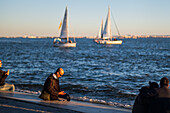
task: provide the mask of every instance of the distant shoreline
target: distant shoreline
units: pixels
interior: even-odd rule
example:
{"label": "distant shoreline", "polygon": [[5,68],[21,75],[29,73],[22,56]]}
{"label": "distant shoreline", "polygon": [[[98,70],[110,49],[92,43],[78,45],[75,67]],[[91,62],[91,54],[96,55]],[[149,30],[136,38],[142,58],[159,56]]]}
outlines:
{"label": "distant shoreline", "polygon": [[[170,38],[170,35],[140,35],[142,36],[138,35],[140,36],[136,35],[131,35],[133,36],[129,35],[124,35],[120,36],[114,36],[111,38],[125,39],[131,39],[146,38]],[[57,38],[59,37],[47,36],[23,36],[19,37],[18,35],[18,37],[12,36],[5,36],[3,37],[4,36],[0,37],[1,38],[27,38],[25,39],[30,38],[30,39],[45,38]],[[72,38],[83,38],[94,39],[97,37],[91,36],[85,36],[79,37],[81,36],[77,37],[69,37]]]}

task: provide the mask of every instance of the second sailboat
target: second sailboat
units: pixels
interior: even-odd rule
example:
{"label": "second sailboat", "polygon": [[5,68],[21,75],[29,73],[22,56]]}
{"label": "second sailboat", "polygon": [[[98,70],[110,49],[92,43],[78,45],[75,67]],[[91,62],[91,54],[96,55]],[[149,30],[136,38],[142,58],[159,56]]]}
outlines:
{"label": "second sailboat", "polygon": [[110,14],[110,9],[109,7],[107,18],[105,24],[104,31],[103,28],[103,20],[99,31],[99,34],[96,39],[94,39],[95,42],[99,44],[122,44],[122,40],[118,40],[116,39],[112,40],[111,24],[111,22],[110,17],[111,19]]}

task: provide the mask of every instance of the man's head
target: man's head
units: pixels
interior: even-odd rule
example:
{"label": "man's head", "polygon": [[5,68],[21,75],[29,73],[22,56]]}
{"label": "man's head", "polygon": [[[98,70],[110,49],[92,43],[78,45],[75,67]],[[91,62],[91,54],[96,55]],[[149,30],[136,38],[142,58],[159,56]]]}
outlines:
{"label": "man's head", "polygon": [[55,73],[57,76],[57,77],[61,77],[64,73],[64,70],[62,68],[58,68]]}
{"label": "man's head", "polygon": [[0,59],[0,67],[2,67],[2,61]]}
{"label": "man's head", "polygon": [[169,87],[169,82],[168,78],[164,77],[160,80],[160,87],[166,86]]}

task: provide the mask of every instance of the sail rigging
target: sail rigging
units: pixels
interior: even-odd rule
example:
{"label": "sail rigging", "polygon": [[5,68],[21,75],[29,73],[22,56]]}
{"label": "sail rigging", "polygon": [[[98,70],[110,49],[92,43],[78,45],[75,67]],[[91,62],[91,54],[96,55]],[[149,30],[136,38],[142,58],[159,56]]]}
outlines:
{"label": "sail rigging", "polygon": [[113,14],[111,13],[113,20],[114,23],[117,31],[118,32],[118,36],[120,36],[120,32],[117,25],[115,20]]}

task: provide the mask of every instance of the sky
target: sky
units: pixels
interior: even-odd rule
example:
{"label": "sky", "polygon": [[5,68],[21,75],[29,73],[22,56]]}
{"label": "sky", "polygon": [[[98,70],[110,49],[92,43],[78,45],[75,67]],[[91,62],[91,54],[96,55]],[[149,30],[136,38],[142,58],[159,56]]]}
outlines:
{"label": "sky", "polygon": [[102,19],[105,22],[108,11],[109,6],[111,11],[112,33],[114,35],[118,35],[113,19],[115,20],[121,35],[170,35],[170,0],[0,0],[0,37],[5,36],[60,36],[60,31],[58,29],[60,22],[63,19],[66,6],[68,7],[69,23],[69,36],[97,36]]}

